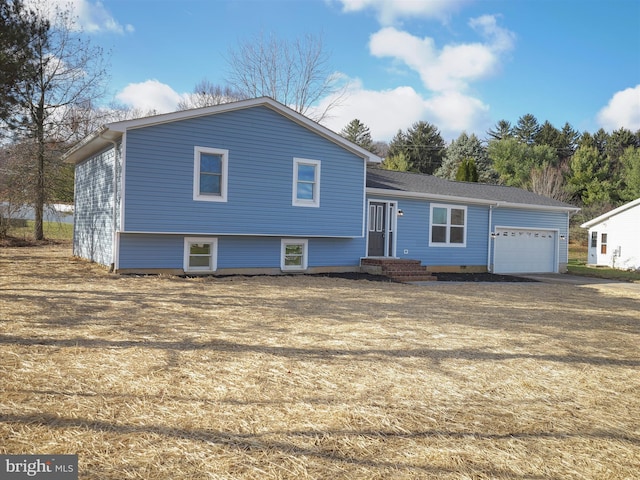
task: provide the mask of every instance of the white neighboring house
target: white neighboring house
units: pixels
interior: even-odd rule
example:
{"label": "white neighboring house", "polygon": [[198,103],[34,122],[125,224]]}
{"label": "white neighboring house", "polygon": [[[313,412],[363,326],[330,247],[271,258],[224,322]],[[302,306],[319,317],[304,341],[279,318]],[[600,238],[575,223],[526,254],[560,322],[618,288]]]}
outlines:
{"label": "white neighboring house", "polygon": [[627,270],[640,270],[640,198],[630,202],[581,225],[582,228],[589,228],[588,264],[612,267]]}

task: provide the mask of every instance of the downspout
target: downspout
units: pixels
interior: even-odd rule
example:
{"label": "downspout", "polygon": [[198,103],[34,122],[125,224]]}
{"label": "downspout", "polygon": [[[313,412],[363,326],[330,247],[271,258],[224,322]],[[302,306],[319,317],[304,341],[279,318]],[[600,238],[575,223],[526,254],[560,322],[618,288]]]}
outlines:
{"label": "downspout", "polygon": [[488,233],[489,236],[488,240],[487,263],[487,271],[491,273],[492,272],[491,265],[491,248],[493,239],[492,234],[492,214],[494,205],[489,205]]}
{"label": "downspout", "polygon": [[113,226],[112,239],[112,262],[108,271],[112,274],[115,270],[118,246],[118,238],[116,222],[117,220],[117,177],[118,155],[118,146],[116,141],[107,139],[100,133],[100,137],[112,144],[114,148],[114,156],[113,179],[113,201],[112,222]]}

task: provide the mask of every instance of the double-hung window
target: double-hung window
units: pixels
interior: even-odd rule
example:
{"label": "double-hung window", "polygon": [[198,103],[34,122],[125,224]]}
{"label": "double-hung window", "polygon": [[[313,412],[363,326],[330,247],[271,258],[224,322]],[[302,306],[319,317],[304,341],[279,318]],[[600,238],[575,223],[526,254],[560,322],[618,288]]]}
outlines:
{"label": "double-hung window", "polygon": [[293,163],[293,177],[292,200],[292,205],[296,206],[313,207],[320,207],[320,170],[321,162],[317,160],[313,160],[294,158]]}
{"label": "double-hung window", "polygon": [[466,246],[466,234],[467,208],[463,206],[459,206],[431,204],[430,227],[430,235],[429,246],[445,246],[462,247]]}
{"label": "double-hung window", "polygon": [[281,239],[281,270],[286,271],[306,270],[308,265],[308,240],[304,239]]}
{"label": "double-hung window", "polygon": [[193,194],[194,200],[204,201],[227,202],[228,167],[228,150],[196,146],[194,152],[194,190]]}
{"label": "double-hung window", "polygon": [[184,240],[184,264],[183,268],[185,272],[195,272],[199,273],[208,272],[214,272],[217,267],[217,238],[193,237],[186,237]]}

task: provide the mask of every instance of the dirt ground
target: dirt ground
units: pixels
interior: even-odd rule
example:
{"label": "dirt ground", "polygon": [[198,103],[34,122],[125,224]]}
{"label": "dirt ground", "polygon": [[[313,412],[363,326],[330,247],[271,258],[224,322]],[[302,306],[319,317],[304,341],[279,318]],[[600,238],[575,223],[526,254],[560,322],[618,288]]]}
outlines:
{"label": "dirt ground", "polygon": [[0,248],[0,454],[79,454],[80,479],[438,479],[633,479],[640,471],[640,293],[599,284],[432,282],[425,286],[337,278],[294,276],[272,277],[183,278],[167,276],[114,276],[99,267],[71,257],[69,246],[43,246],[35,248]]}

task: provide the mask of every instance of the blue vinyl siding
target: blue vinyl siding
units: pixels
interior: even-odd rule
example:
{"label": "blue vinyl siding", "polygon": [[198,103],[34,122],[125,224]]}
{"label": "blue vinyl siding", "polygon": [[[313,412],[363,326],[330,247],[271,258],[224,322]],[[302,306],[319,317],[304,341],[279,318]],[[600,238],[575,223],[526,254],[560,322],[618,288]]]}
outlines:
{"label": "blue vinyl siding", "polygon": [[[237,234],[299,236],[356,237],[362,236],[363,212],[364,160],[266,107],[257,107],[212,116],[191,119],[131,130],[127,133],[126,174],[124,225],[126,231],[204,234]],[[193,200],[194,146],[224,149],[229,151],[227,202],[201,202]],[[292,207],[293,170],[293,157],[321,161],[320,208]]]}
{"label": "blue vinyl siding", "polygon": [[[183,269],[184,236],[178,235],[120,234],[120,269]],[[218,269],[255,268],[280,268],[281,237],[255,237],[219,236],[218,241],[218,252],[217,265]],[[362,238],[349,239],[335,238],[310,238],[308,249],[308,267],[357,267],[359,263],[364,243]]]}
{"label": "blue vinyl siding", "polygon": [[492,216],[492,231],[496,226],[507,227],[538,228],[543,229],[557,230],[559,236],[565,236],[565,240],[559,240],[559,264],[566,264],[568,261],[568,214],[565,212],[552,212],[548,211],[515,209],[511,208],[494,208]]}
{"label": "blue vinyl siding", "polygon": [[100,153],[77,165],[75,169],[75,193],[74,232],[73,249],[74,255],[90,260],[103,265],[110,265],[113,261],[114,203],[116,201],[115,210],[116,214],[115,221],[118,222],[119,193],[114,192],[114,165],[116,161],[115,149],[111,148]]}
{"label": "blue vinyl siding", "polygon": [[[397,200],[399,209],[403,211],[403,216],[397,219],[396,246],[396,255],[400,258],[419,259],[425,265],[440,265],[444,266],[465,265],[486,265],[487,259],[488,237],[488,206],[467,205],[466,234],[466,247],[429,247],[429,241],[430,209],[431,201],[399,198],[386,200]],[[433,202],[433,203],[449,205],[462,205],[444,201]],[[409,252],[404,254],[405,248]]]}
{"label": "blue vinyl siding", "polygon": [[[427,200],[370,196],[369,200],[397,201],[398,208],[405,214],[397,219],[396,244],[396,256],[400,258],[419,259],[426,266],[487,266],[489,250],[490,235],[495,226],[502,226],[558,230],[559,236],[563,235],[568,239],[568,217],[566,212],[556,212],[539,210],[493,207],[491,229],[489,229],[489,206],[481,205],[467,205],[466,240],[466,247],[441,247],[429,246],[430,207],[432,203],[448,205],[466,205],[442,200],[431,202]],[[568,240],[560,240],[559,263],[567,263],[568,253]],[[493,245],[491,245],[491,255],[493,255]]]}

